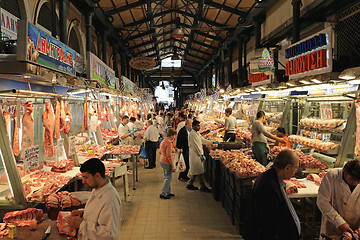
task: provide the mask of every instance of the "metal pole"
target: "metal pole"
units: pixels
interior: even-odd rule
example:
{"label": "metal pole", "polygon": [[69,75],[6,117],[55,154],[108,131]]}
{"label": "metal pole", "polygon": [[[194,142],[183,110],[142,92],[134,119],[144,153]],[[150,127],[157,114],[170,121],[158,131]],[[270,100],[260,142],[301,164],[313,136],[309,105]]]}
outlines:
{"label": "metal pole", "polygon": [[254,23],[254,27],[255,43],[255,48],[257,49],[261,47],[260,41],[261,39],[261,23],[259,17],[260,16],[255,16],[253,19]]}
{"label": "metal pole", "polygon": [[67,16],[66,12],[67,10],[67,0],[60,0],[59,2],[59,6],[60,24],[60,41],[66,44],[67,42],[67,28],[66,24]]}
{"label": "metal pole", "polygon": [[248,85],[248,80],[247,65],[247,51],[246,47],[247,41],[244,41],[244,46],[243,50],[244,54],[243,71],[243,77],[244,75],[243,80],[244,86]]}
{"label": "metal pole", "polygon": [[238,51],[238,79],[237,83],[239,87],[243,86],[243,70],[242,72],[243,64],[242,58],[243,52],[243,37],[239,36],[238,37],[237,43]]}
{"label": "metal pole", "polygon": [[233,49],[233,44],[231,44],[233,43],[229,44],[228,49],[228,60],[229,58],[228,63],[228,79],[229,85],[232,85],[232,65]]}
{"label": "metal pole", "polygon": [[292,0],[291,4],[293,5],[293,39],[292,43],[298,42],[300,39],[300,8],[302,3],[301,0]]}
{"label": "metal pole", "polygon": [[94,13],[92,11],[88,11],[86,15],[86,51],[87,51],[91,52],[92,48],[91,44],[92,36],[91,38],[92,28],[92,21]]}
{"label": "metal pole", "polygon": [[102,31],[102,60],[106,65],[107,63],[107,57],[106,59],[107,55],[106,53],[107,47],[107,30],[104,28]]}
{"label": "metal pole", "polygon": [[57,34],[56,27],[56,21],[57,23],[56,14],[56,9],[55,0],[51,0],[51,12],[52,34],[52,35],[55,39]]}

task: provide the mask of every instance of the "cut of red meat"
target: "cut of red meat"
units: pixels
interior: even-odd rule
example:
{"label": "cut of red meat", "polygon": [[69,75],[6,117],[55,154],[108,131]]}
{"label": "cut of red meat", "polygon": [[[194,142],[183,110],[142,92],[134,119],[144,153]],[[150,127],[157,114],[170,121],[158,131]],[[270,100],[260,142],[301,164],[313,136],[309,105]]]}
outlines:
{"label": "cut of red meat", "polygon": [[17,226],[29,226],[31,221],[34,219],[39,223],[43,220],[43,212],[41,209],[29,208],[21,211],[17,211],[6,213],[3,219],[3,221],[7,224],[13,224]]}
{"label": "cut of red meat", "polygon": [[45,127],[44,134],[44,151],[45,157],[50,157],[54,156],[53,136],[54,129],[55,125],[55,122],[54,115],[51,108],[51,104],[50,102],[46,102],[46,109],[43,114],[42,116],[43,126]]}
{"label": "cut of red meat", "polygon": [[34,129],[33,106],[32,101],[29,101],[24,104],[25,108],[25,112],[22,121],[23,130],[22,133],[22,149],[33,146],[34,136]]}
{"label": "cut of red meat", "polygon": [[70,216],[71,214],[71,212],[60,211],[57,218],[57,224],[58,230],[60,234],[65,234],[69,236],[75,236],[76,232],[76,230],[70,227],[68,223],[67,222],[66,218]]}
{"label": "cut of red meat", "polygon": [[16,116],[16,111],[15,109],[14,116],[14,126],[13,143],[13,152],[17,157],[20,153],[20,148],[19,133],[19,129],[17,125],[18,120],[17,119],[15,116]]}

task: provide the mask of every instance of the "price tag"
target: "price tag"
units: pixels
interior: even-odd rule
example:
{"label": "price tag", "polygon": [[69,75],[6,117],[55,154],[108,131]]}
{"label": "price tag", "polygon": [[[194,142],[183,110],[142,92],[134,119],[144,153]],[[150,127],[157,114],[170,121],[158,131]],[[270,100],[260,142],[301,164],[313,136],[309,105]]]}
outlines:
{"label": "price tag", "polygon": [[92,144],[95,144],[95,142],[96,141],[92,140]]}
{"label": "price tag", "polygon": [[316,139],[317,137],[317,131],[311,131],[310,136],[311,139]]}
{"label": "price tag", "polygon": [[83,149],[86,149],[85,145],[81,145]]}
{"label": "price tag", "polygon": [[25,171],[38,168],[40,166],[39,157],[39,147],[37,146],[31,146],[33,147],[25,148],[23,151],[24,156],[23,154],[24,169]]}
{"label": "price tag", "polygon": [[75,144],[76,140],[75,136],[71,136],[69,139],[68,143],[69,145],[68,144],[69,156],[75,155],[74,154],[76,153],[75,148]]}
{"label": "price tag", "polygon": [[310,151],[309,155],[312,156],[314,154],[315,148],[312,148]]}
{"label": "price tag", "polygon": [[105,145],[108,146],[107,140],[106,142],[105,140]]}
{"label": "price tag", "polygon": [[114,146],[110,143],[109,146],[111,148]]}
{"label": "price tag", "polygon": [[320,115],[321,119],[327,120],[325,119],[330,119],[334,118],[332,116],[332,110],[331,103],[320,103]]}
{"label": "price tag", "polygon": [[331,138],[331,133],[323,133],[322,136],[322,141],[329,142],[330,142]]}
{"label": "price tag", "polygon": [[91,146],[88,144],[85,146],[88,148]]}
{"label": "price tag", "polygon": [[87,150],[88,154],[90,155],[94,155],[94,151],[90,149],[91,150]]}
{"label": "price tag", "polygon": [[304,146],[305,145],[299,144],[298,144],[295,149],[297,151],[301,152],[301,151]]}
{"label": "price tag", "polygon": [[115,129],[113,128],[110,129],[113,131],[115,131]]}
{"label": "price tag", "polygon": [[273,162],[271,161],[264,167],[267,169],[268,169],[273,166]]}

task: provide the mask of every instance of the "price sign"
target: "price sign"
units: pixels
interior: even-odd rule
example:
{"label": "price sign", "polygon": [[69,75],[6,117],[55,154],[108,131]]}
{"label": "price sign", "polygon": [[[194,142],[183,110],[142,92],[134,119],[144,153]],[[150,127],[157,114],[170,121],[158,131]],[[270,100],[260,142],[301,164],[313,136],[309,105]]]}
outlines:
{"label": "price sign", "polygon": [[114,146],[110,143],[109,146],[111,148]]}
{"label": "price sign", "polygon": [[334,118],[332,116],[332,110],[331,103],[320,103],[320,115],[321,119],[327,120],[325,119],[330,119]]}
{"label": "price sign", "polygon": [[94,151],[90,149],[91,150],[87,150],[88,154],[90,155],[94,155]]}
{"label": "price sign", "polygon": [[81,145],[82,148],[85,149],[86,149],[85,145]]}
{"label": "price sign", "polygon": [[317,137],[317,131],[311,131],[310,136],[311,139],[316,139]]}
{"label": "price sign", "polygon": [[315,148],[312,148],[310,151],[309,155],[312,156],[314,154]]}
{"label": "price sign", "polygon": [[322,141],[329,142],[330,142],[331,138],[331,133],[323,133],[322,136]]}
{"label": "price sign", "polygon": [[300,132],[300,136],[304,136],[303,133],[304,133],[304,129],[301,129]]}
{"label": "price sign", "polygon": [[253,105],[246,105],[245,110],[246,116],[249,117],[253,116]]}
{"label": "price sign", "polygon": [[75,148],[76,138],[75,136],[71,136],[70,138],[69,136],[68,146],[69,156],[75,155],[76,151]]}
{"label": "price sign", "polygon": [[111,131],[115,131],[115,129],[113,128],[111,128]]}
{"label": "price sign", "polygon": [[295,149],[297,151],[301,152],[301,151],[304,146],[305,145],[299,144],[298,144]]}
{"label": "price sign", "polygon": [[59,139],[58,138],[57,143],[55,146],[55,159],[56,161],[60,161],[64,159],[66,159],[64,147],[64,139]]}
{"label": "price sign", "polygon": [[85,146],[88,148],[91,146],[88,144]]}
{"label": "price sign", "polygon": [[24,169],[25,171],[38,168],[40,166],[39,157],[39,147],[37,146],[31,146],[33,147],[25,148],[23,152]]}

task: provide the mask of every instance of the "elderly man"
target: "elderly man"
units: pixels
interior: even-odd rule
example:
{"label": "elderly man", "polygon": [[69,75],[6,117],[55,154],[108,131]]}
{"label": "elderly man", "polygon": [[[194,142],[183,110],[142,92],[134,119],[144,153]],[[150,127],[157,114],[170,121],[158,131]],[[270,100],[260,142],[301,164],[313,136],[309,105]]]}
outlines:
{"label": "elderly man", "polygon": [[143,139],[145,142],[145,148],[148,155],[149,165],[150,166],[144,168],[148,169],[151,169],[156,167],[156,154],[159,137],[159,132],[157,128],[150,119],[147,123],[147,127],[148,127],[144,133],[144,135]]}
{"label": "elderly man", "polygon": [[360,186],[359,188],[360,180],[360,160],[354,160],[347,162],[343,168],[333,169],[326,173],[321,183],[318,193],[317,204],[322,214],[321,233],[324,233],[330,236],[335,235],[340,235],[345,232],[349,232],[351,233],[360,227]]}
{"label": "elderly man", "polygon": [[86,161],[80,168],[82,175],[82,181],[85,186],[92,188],[92,191],[86,204],[84,210],[74,210],[68,220],[69,225],[74,228],[78,229],[79,239],[82,240],[103,239],[120,240],[120,233],[121,213],[122,209],[121,205],[121,201],[117,191],[105,176],[105,166],[98,158],[93,158]]}
{"label": "elderly man", "polygon": [[299,164],[299,160],[295,153],[288,149],[281,151],[273,162],[273,167],[257,177],[253,190],[251,204],[247,221],[246,220],[245,228],[244,239],[249,240],[296,240],[300,239],[300,234],[301,230],[299,220],[291,202],[288,197],[286,191],[286,185],[283,180],[292,178],[297,171]]}
{"label": "elderly man", "polygon": [[178,132],[177,143],[176,141],[176,146],[182,153],[184,158],[186,169],[185,171],[180,173],[178,179],[181,181],[187,181],[190,179],[186,176],[188,175],[189,167],[189,145],[188,138],[189,134],[192,129],[192,122],[194,122],[190,119],[189,119],[185,121],[185,126],[181,128]]}

